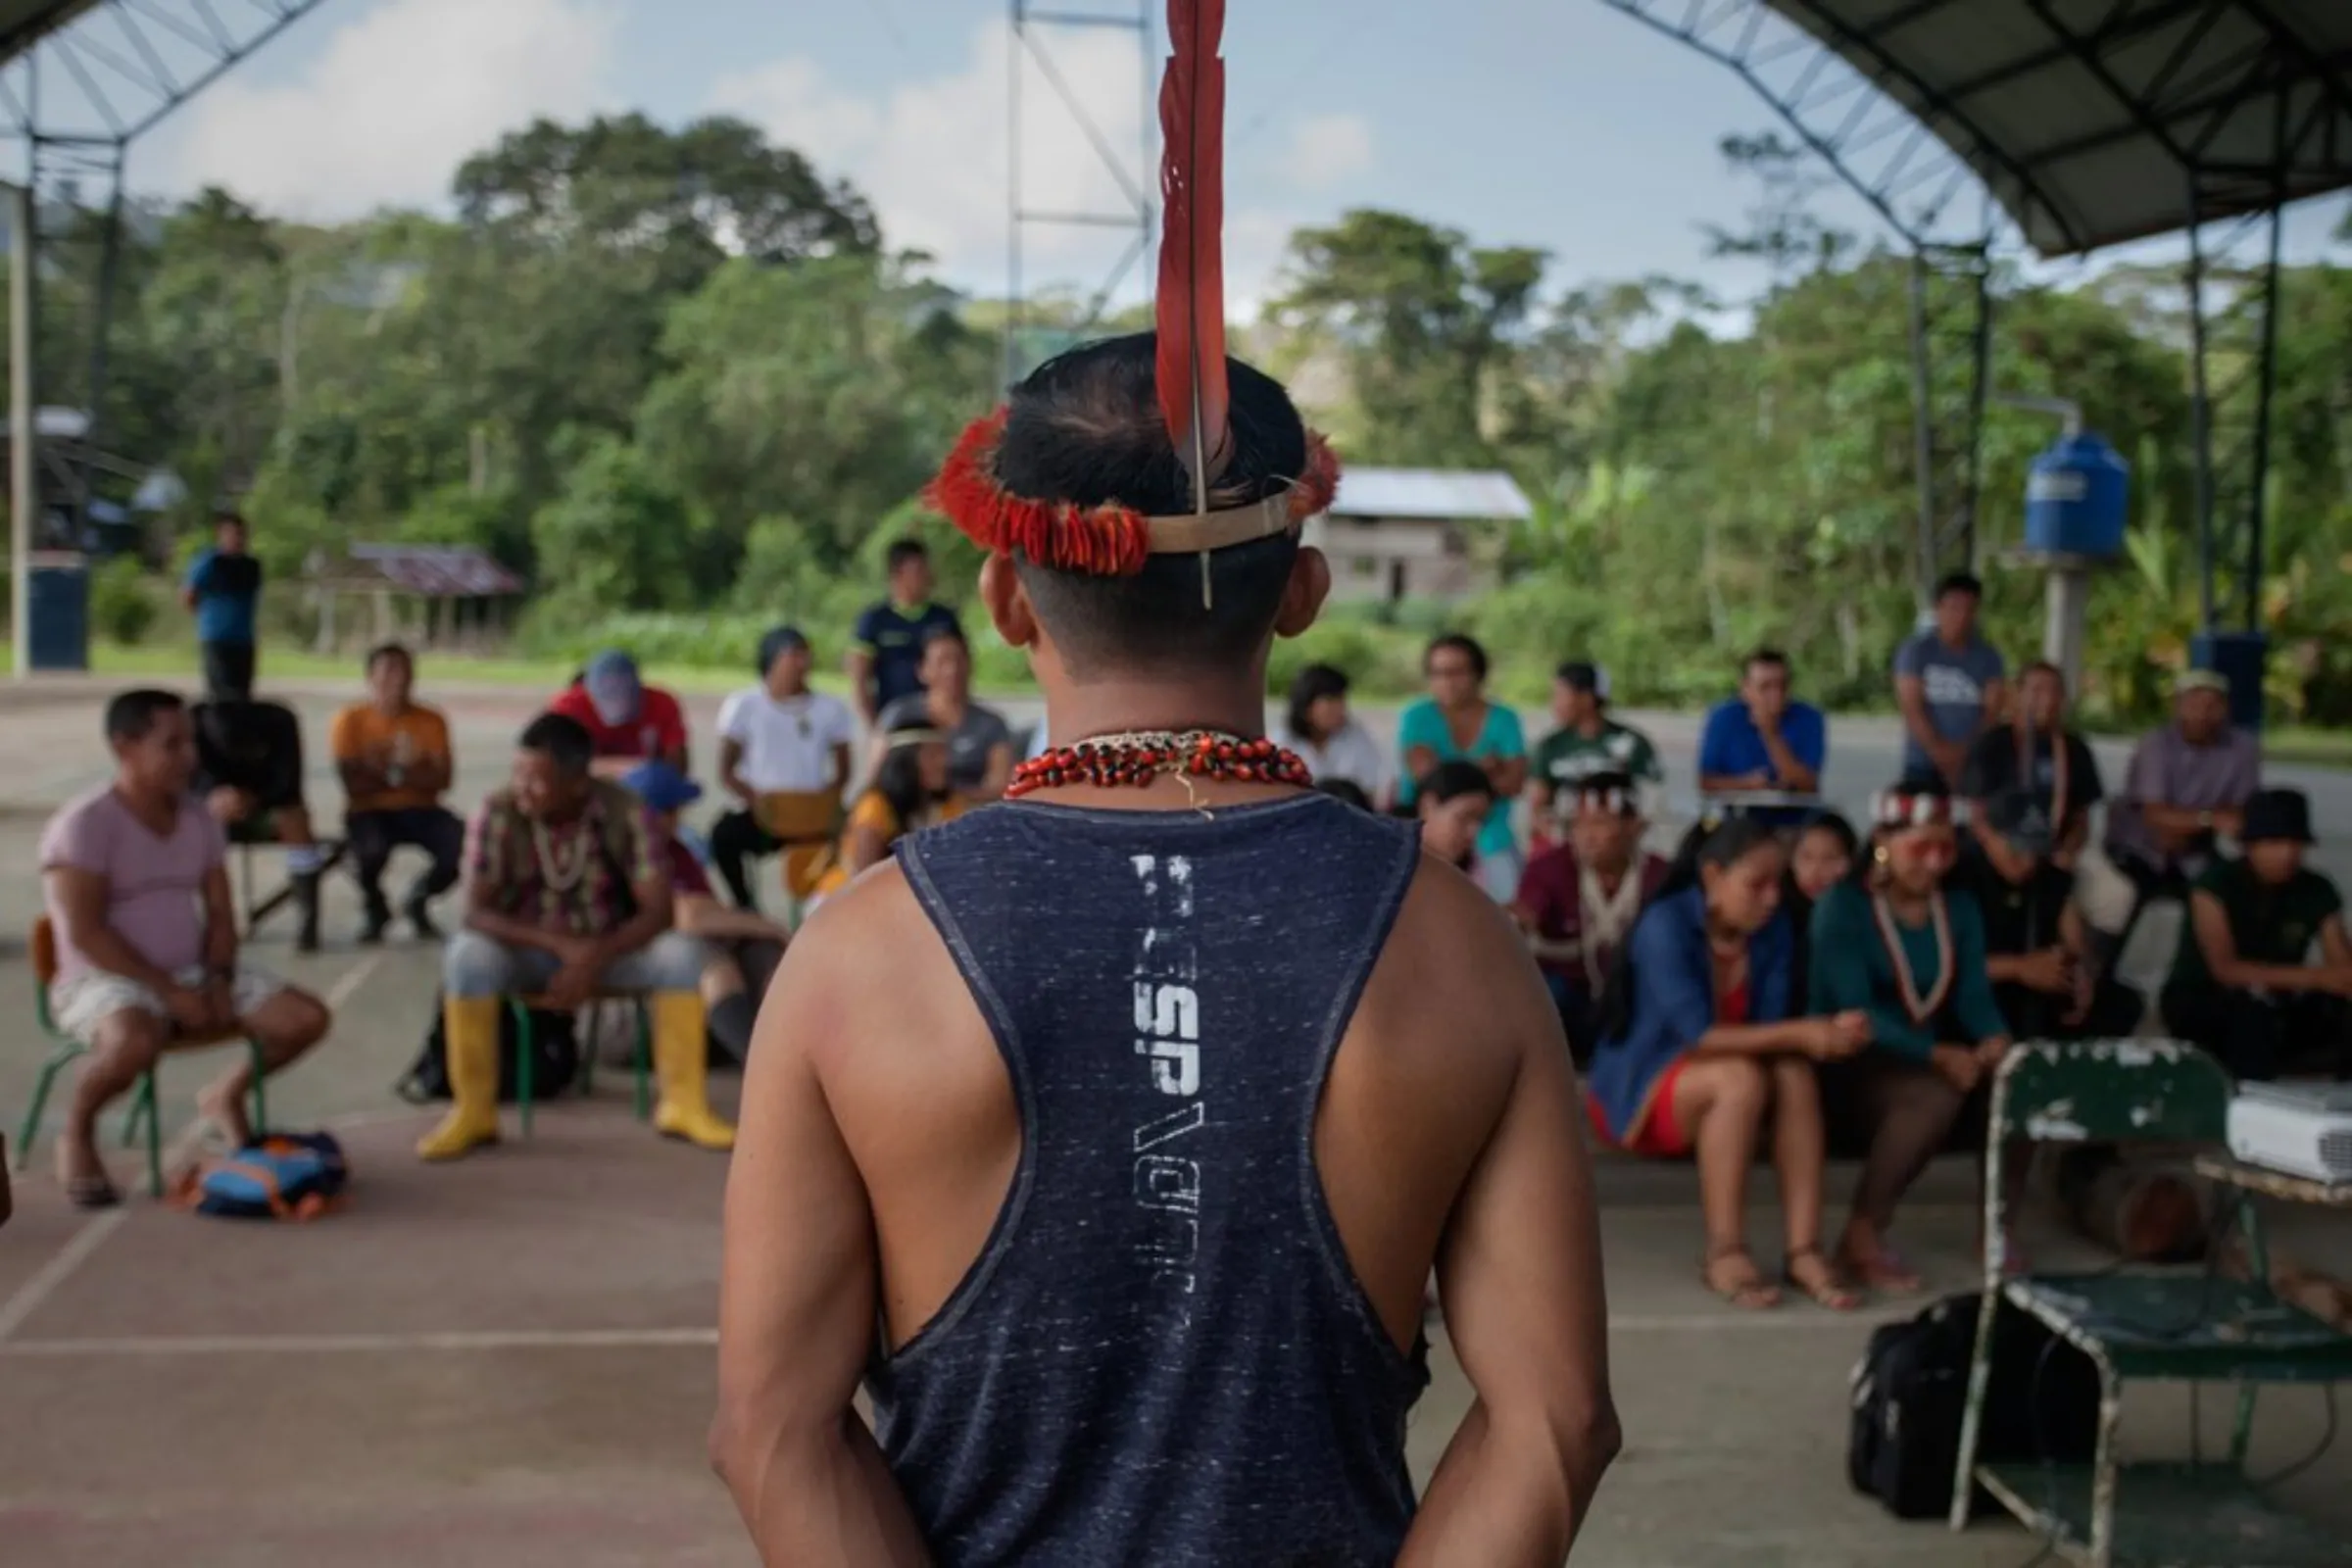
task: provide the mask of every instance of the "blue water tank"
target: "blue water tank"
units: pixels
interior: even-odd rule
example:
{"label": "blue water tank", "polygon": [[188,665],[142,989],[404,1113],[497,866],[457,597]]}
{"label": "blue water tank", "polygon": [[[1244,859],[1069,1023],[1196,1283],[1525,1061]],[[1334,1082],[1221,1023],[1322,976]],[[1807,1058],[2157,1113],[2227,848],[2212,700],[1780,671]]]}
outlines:
{"label": "blue water tank", "polygon": [[77,554],[45,552],[33,555],[27,580],[29,666],[32,670],[83,671],[89,668],[89,575],[85,559]]}
{"label": "blue water tank", "polygon": [[2032,553],[2107,559],[2123,553],[2128,516],[2129,466],[2100,436],[2085,432],[2063,439],[2035,459],[2030,468],[2025,528],[2025,546]]}

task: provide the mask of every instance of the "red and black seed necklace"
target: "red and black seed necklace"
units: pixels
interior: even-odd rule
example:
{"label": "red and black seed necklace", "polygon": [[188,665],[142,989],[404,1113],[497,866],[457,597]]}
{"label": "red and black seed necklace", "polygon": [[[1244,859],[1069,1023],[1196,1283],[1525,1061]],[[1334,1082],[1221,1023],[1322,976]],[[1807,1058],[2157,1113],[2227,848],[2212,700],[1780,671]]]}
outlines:
{"label": "red and black seed necklace", "polygon": [[1069,747],[1054,748],[1016,766],[1004,796],[1014,800],[1039,790],[1076,785],[1144,787],[1166,775],[1188,783],[1198,779],[1310,786],[1312,781],[1308,765],[1294,753],[1264,738],[1248,738],[1221,731],[1190,730],[1179,732],[1137,732],[1098,736]]}

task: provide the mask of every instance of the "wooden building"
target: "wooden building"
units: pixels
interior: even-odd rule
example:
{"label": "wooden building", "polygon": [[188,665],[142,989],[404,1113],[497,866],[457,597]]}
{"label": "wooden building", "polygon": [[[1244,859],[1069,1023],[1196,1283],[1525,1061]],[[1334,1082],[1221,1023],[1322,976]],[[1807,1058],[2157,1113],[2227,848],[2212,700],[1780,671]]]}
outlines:
{"label": "wooden building", "polygon": [[1347,469],[1330,512],[1306,524],[1304,541],[1323,550],[1332,564],[1334,600],[1349,601],[1462,598],[1494,586],[1496,549],[1483,548],[1493,524],[1523,520],[1532,514],[1531,503],[1508,474],[1497,471],[1455,471],[1371,467]]}

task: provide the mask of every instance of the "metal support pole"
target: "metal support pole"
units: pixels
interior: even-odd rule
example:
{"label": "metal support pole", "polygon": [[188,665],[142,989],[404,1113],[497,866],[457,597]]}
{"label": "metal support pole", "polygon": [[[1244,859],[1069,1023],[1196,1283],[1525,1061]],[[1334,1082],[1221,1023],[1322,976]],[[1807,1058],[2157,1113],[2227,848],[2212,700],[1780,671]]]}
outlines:
{"label": "metal support pole", "polygon": [[1008,167],[1007,238],[1008,252],[1004,359],[1004,381],[1007,388],[1020,381],[1020,340],[1023,321],[1023,206],[1021,172],[1023,145],[1021,115],[1022,41],[1027,23],[1027,0],[1010,0],[1010,32],[1007,39]]}
{"label": "metal support pole", "polygon": [[34,192],[26,185],[9,186],[10,249],[11,511],[12,514],[11,583],[11,623],[14,676],[22,682],[31,673],[30,563],[38,505],[33,311],[33,271],[36,252]]}
{"label": "metal support pole", "polygon": [[1916,594],[1923,613],[1932,607],[1934,584],[1939,572],[1935,464],[1934,393],[1927,293],[1929,265],[1924,253],[1914,251],[1908,294],[1912,358],[1915,435],[1914,448],[1918,509]]}
{"label": "metal support pole", "polygon": [[[2277,372],[2278,321],[2281,312],[2280,283],[2283,191],[2277,191],[2269,218],[2269,243],[2263,290],[2263,317],[2258,371],[2258,399],[2253,435],[2253,456],[2242,589],[2244,627],[2250,634],[2264,631],[2263,593],[2266,564],[2266,525]],[[2281,115],[2286,100],[2281,94]]]}
{"label": "metal support pole", "polygon": [[2199,555],[2201,626],[2210,631],[2217,624],[2215,514],[2217,491],[2213,450],[2214,434],[2208,363],[2210,351],[2205,289],[2206,265],[2202,232],[2203,207],[2193,172],[2189,177],[2189,262],[2186,277],[2191,337],[2192,396],[2192,449],[2194,467],[2195,514]]}
{"label": "metal support pole", "polygon": [[2082,691],[2087,615],[2090,590],[2090,572],[2079,564],[2065,563],[2053,564],[2046,580],[2043,657],[2061,671],[2070,692]]}
{"label": "metal support pole", "polygon": [[114,154],[110,201],[104,222],[87,392],[89,421],[83,444],[92,455],[104,450],[106,397],[114,309],[119,286],[125,181],[126,148],[118,147]]}

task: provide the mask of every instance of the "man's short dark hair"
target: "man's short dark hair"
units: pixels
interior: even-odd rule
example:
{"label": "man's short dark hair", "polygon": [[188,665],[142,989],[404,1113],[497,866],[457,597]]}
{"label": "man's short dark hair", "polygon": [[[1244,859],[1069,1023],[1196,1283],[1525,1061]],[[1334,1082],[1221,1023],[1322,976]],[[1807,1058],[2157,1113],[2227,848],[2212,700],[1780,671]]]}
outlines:
{"label": "man's short dark hair", "polygon": [[1791,668],[1789,658],[1784,651],[1769,647],[1761,647],[1748,654],[1742,664],[1742,673],[1751,672],[1758,666],[1776,667],[1786,671]]}
{"label": "man's short dark hair", "polygon": [[231,508],[216,508],[211,521],[216,530],[224,526],[234,526],[240,529],[249,531],[248,521],[241,513]]}
{"label": "man's short dark hair", "polygon": [[367,655],[364,669],[371,674],[379,664],[387,661],[397,661],[414,671],[414,656],[404,644],[397,642],[387,642],[371,648]]}
{"label": "man's short dark hair", "polygon": [[1957,570],[1944,574],[1936,584],[1934,599],[1938,604],[1946,598],[1955,594],[1963,594],[1981,601],[1984,596],[1984,583],[1976,574],[1964,570]]}
{"label": "man's short dark hair", "polygon": [[1495,786],[1485,770],[1475,762],[1457,759],[1440,762],[1421,783],[1420,794],[1424,798],[1441,804],[1466,795],[1481,794],[1492,800],[1498,798]]}
{"label": "man's short dark hair", "polygon": [[[1073,673],[1083,678],[1104,669],[1161,673],[1240,669],[1268,642],[1298,551],[1298,536],[1289,531],[1208,554],[1206,573],[1198,555],[1153,555],[1134,576],[1100,576],[1055,570],[1016,557],[1016,566],[1031,603]],[[999,483],[1017,496],[1089,508],[1116,502],[1149,515],[1190,514],[1196,502],[1161,416],[1155,387],[1156,334],[1143,333],[1088,344],[1044,364],[1014,390],[995,462]],[[1209,502],[1217,510],[1242,506],[1278,493],[1302,473],[1307,456],[1304,423],[1280,383],[1241,361],[1228,359],[1232,454]]]}
{"label": "man's short dark hair", "polygon": [[908,537],[894,541],[888,548],[886,554],[886,571],[894,575],[904,566],[911,563],[928,560],[929,553],[927,547],[922,541]]}
{"label": "man's short dark hair", "polygon": [[1450,650],[1461,653],[1471,666],[1474,676],[1483,681],[1489,675],[1490,663],[1487,652],[1479,642],[1466,634],[1450,633],[1434,638],[1425,651],[1423,667],[1426,671],[1429,661],[1442,651]]}
{"label": "man's short dark hair", "polygon": [[104,714],[104,730],[109,741],[115,743],[135,742],[146,738],[161,714],[185,710],[186,704],[178,694],[160,689],[142,688],[120,693],[109,702]]}
{"label": "man's short dark hair", "polygon": [[545,756],[564,776],[582,776],[590,771],[594,755],[594,740],[586,727],[568,715],[547,712],[533,719],[522,731],[516,743],[518,750]]}
{"label": "man's short dark hair", "polygon": [[2057,680],[2062,688],[2067,684],[2065,674],[2058,664],[2047,659],[2037,658],[2026,662],[2019,666],[2017,681],[2021,684],[2028,678],[2036,674],[2046,674]]}

